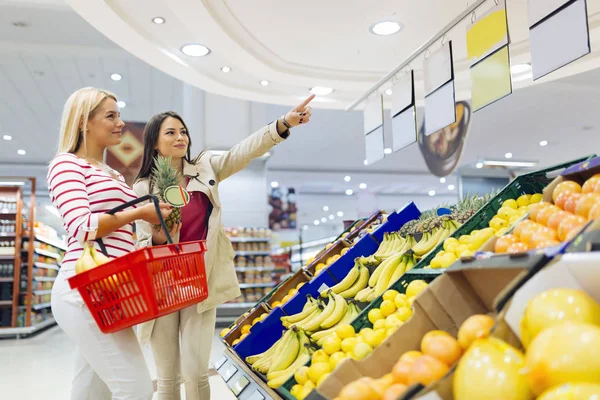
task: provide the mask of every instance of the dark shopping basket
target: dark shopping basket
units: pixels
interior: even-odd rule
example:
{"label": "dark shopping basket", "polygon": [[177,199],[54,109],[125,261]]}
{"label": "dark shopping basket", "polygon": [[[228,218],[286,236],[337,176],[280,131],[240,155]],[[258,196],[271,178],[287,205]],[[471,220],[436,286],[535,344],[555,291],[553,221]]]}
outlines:
{"label": "dark shopping basket", "polygon": [[[107,214],[113,214],[138,203],[151,199],[154,203],[162,228],[166,233],[169,244],[144,248],[137,250],[68,279],[70,287],[78,290],[100,329],[104,333],[113,333],[185,308],[205,300],[208,296],[207,280],[204,259],[206,248],[205,241],[198,241],[174,244],[160,212],[158,200],[155,196],[147,195],[110,210]],[[97,239],[103,253],[108,255],[101,239]]]}

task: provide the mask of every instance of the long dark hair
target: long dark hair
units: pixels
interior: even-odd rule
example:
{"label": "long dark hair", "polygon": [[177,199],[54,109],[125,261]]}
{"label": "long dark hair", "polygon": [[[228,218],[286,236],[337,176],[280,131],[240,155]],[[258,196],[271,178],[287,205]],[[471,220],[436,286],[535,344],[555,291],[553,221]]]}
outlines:
{"label": "long dark hair", "polygon": [[184,160],[189,163],[196,164],[200,156],[199,155],[193,159],[191,157],[191,149],[192,141],[187,127],[182,117],[174,111],[167,111],[154,115],[145,126],[143,134],[143,140],[144,150],[142,163],[140,171],[136,177],[135,182],[141,179],[147,178],[151,178],[155,159],[158,154],[156,148],[160,132],[160,128],[164,120],[169,117],[178,119],[182,124],[188,135],[188,148]]}

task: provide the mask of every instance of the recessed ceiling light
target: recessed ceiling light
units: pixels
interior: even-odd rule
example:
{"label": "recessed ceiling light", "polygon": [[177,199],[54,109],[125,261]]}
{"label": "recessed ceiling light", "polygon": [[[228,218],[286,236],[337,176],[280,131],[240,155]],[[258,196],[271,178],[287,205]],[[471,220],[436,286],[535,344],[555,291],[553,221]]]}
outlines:
{"label": "recessed ceiling light", "polygon": [[189,44],[182,47],[181,50],[183,54],[193,57],[200,57],[208,55],[210,52],[210,48],[209,50],[206,46],[199,44]]}
{"label": "recessed ceiling light", "polygon": [[353,190],[351,189],[347,189],[345,192],[346,195],[351,196],[353,194]]}
{"label": "recessed ceiling light", "polygon": [[227,66],[225,66],[221,68],[221,71],[224,73],[229,73],[231,70],[231,68]]}
{"label": "recessed ceiling light", "polygon": [[121,75],[117,73],[112,73],[114,74],[110,74],[112,75],[110,76],[112,80],[116,81],[120,81],[122,78],[122,76]]}
{"label": "recessed ceiling light", "polygon": [[544,140],[542,141],[540,141],[539,145],[543,147],[547,146],[548,145],[548,141]]}
{"label": "recessed ceiling light", "polygon": [[371,32],[377,35],[384,36],[391,35],[400,32],[403,27],[402,24],[395,21],[381,21],[371,26],[370,29]]}
{"label": "recessed ceiling light", "polygon": [[512,65],[510,69],[512,75],[513,74],[520,74],[528,72],[531,70],[531,65],[529,64],[515,64],[517,65]]}
{"label": "recessed ceiling light", "polygon": [[507,159],[511,159],[513,156],[513,154],[509,152],[505,154],[505,158]]}
{"label": "recessed ceiling light", "polygon": [[455,189],[455,186],[453,184],[449,184],[451,185],[448,185],[448,190],[452,190],[451,191]]}
{"label": "recessed ceiling light", "polygon": [[327,218],[323,217],[321,218],[321,222],[325,223],[327,220]]}
{"label": "recessed ceiling light", "polygon": [[351,181],[351,177],[349,176],[345,176],[344,178],[345,182],[349,182]]}
{"label": "recessed ceiling light", "polygon": [[308,225],[304,225],[303,227],[303,231],[304,229],[305,231],[309,229],[309,226]]}
{"label": "recessed ceiling light", "polygon": [[336,217],[335,216],[331,214],[330,216],[329,214],[329,219],[332,220]]}
{"label": "recessed ceiling light", "polygon": [[392,89],[387,89],[385,92],[386,95],[392,95],[393,91],[392,93]]}
{"label": "recessed ceiling light", "polygon": [[441,177],[443,178],[440,178],[440,183],[442,183],[442,184],[446,182],[446,178],[445,177]]}
{"label": "recessed ceiling light", "polygon": [[12,140],[12,136],[8,135],[3,135],[3,139],[7,141],[8,141]]}
{"label": "recessed ceiling light", "polygon": [[365,183],[360,183],[359,188],[364,190],[365,189],[367,188],[367,184]]}
{"label": "recessed ceiling light", "polygon": [[127,105],[128,104],[124,101],[121,100],[117,101],[117,106],[120,108],[125,108]]}
{"label": "recessed ceiling light", "polygon": [[388,154],[388,155],[392,153],[392,149],[390,148],[385,148],[384,150],[384,154]]}
{"label": "recessed ceiling light", "polygon": [[328,210],[329,212],[329,207],[328,206],[324,206],[323,209],[323,211],[327,212]]}
{"label": "recessed ceiling light", "polygon": [[266,80],[262,80],[261,82],[260,80],[260,84],[263,86],[267,86],[271,83],[270,82]]}
{"label": "recessed ceiling light", "polygon": [[435,196],[436,193],[435,190],[431,190],[428,192],[429,196]]}
{"label": "recessed ceiling light", "polygon": [[153,23],[158,24],[163,24],[165,23],[165,19],[161,17],[154,17],[152,20]]}
{"label": "recessed ceiling light", "polygon": [[319,225],[320,223],[320,221],[319,220],[315,220],[313,221],[314,225]]}
{"label": "recessed ceiling light", "polygon": [[483,163],[481,162],[479,162],[476,164],[476,168],[480,169],[483,168]]}
{"label": "recessed ceiling light", "polygon": [[333,91],[333,89],[328,87],[324,87],[316,86],[312,88],[311,87],[310,91],[312,94],[319,95],[328,95],[332,93]]}
{"label": "recessed ceiling light", "polygon": [[365,159],[363,162],[364,165],[367,166],[368,166],[368,160]]}
{"label": "recessed ceiling light", "polygon": [[273,181],[272,183],[271,181],[271,187],[274,188],[275,188],[279,187],[279,183],[277,181]]}
{"label": "recessed ceiling light", "polygon": [[343,217],[344,215],[344,213],[340,211],[338,212],[337,213],[338,218],[339,217]]}
{"label": "recessed ceiling light", "polygon": [[19,149],[17,152],[18,155],[25,155],[26,153],[26,151],[22,149]]}

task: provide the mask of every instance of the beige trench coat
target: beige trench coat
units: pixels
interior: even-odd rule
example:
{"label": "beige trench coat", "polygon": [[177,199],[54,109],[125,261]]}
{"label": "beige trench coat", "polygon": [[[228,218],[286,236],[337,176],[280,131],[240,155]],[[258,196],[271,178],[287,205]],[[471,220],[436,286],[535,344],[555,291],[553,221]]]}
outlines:
{"label": "beige trench coat", "polygon": [[[221,215],[222,211],[218,191],[219,183],[248,166],[252,160],[263,155],[284,139],[277,133],[276,121],[264,127],[236,145],[229,151],[221,155],[215,155],[208,151],[203,154],[195,166],[184,161],[184,175],[190,177],[197,177],[190,180],[186,189],[190,192],[198,191],[206,194],[213,205],[213,209],[208,221],[207,248],[205,259],[209,295],[207,299],[196,306],[199,313],[238,297],[241,293],[239,287],[233,261],[235,253],[223,227]],[[152,227],[149,223],[142,221],[136,221],[136,228],[138,247],[152,246]],[[155,320],[137,326],[140,344],[144,345],[148,344],[151,336]],[[133,189],[138,196],[143,196],[149,193],[149,181],[145,179],[135,183]],[[179,235],[173,238],[174,242],[179,242]]]}

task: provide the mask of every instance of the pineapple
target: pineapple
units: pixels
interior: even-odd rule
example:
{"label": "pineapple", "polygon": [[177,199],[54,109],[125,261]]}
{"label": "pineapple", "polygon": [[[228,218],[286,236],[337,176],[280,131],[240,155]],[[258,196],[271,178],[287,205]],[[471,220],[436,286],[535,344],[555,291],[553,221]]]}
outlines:
{"label": "pineapple", "polygon": [[[181,175],[178,170],[172,166],[171,157],[156,156],[152,174],[151,186],[156,188],[158,192],[158,196],[161,201],[166,202],[165,193],[168,188],[174,186],[179,186]],[[178,207],[173,207],[172,211],[168,218],[165,221],[167,227],[170,231],[175,223],[179,223],[181,220],[181,209]],[[159,230],[161,225],[156,225],[155,229]]]}

